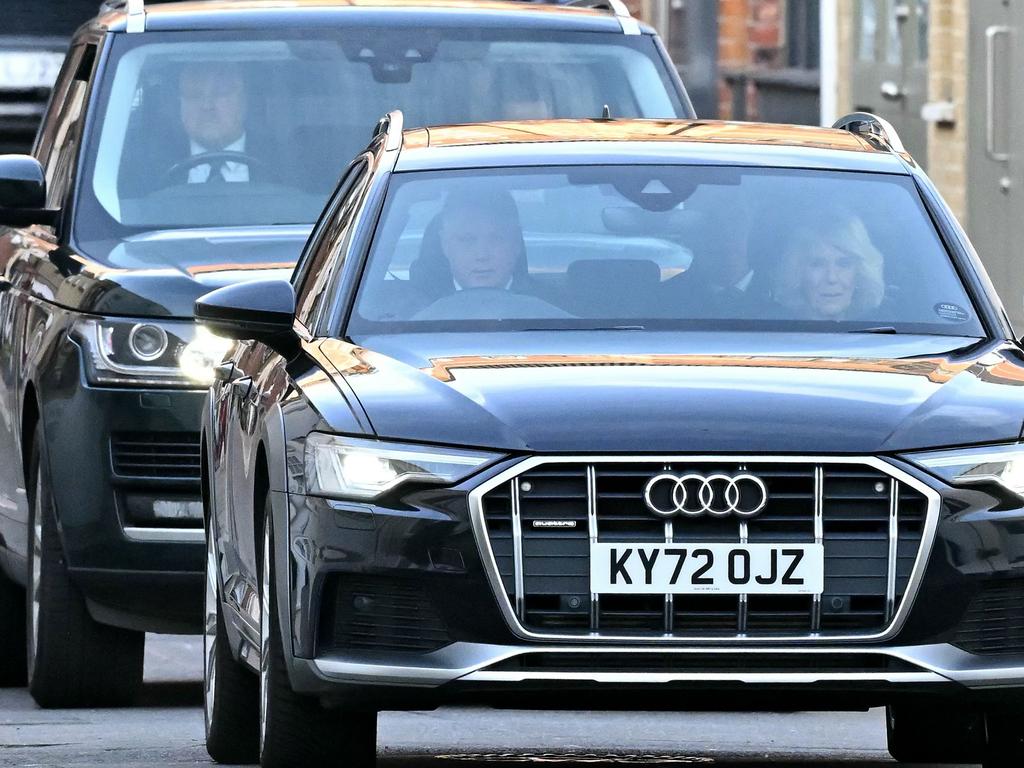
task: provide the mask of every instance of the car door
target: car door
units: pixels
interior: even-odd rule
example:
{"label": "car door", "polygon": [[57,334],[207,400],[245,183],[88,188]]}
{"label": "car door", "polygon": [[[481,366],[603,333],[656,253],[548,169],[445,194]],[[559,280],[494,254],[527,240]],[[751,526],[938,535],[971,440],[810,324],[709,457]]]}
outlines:
{"label": "car door", "polygon": [[[64,277],[51,257],[59,248],[62,223],[55,226],[39,224],[0,230],[0,267],[9,287],[0,293],[0,535],[8,548],[21,556],[26,555],[28,506],[25,485],[22,439],[24,399],[35,361],[54,322],[54,298]],[[43,166],[47,182],[47,207],[65,209],[69,200],[91,77],[98,47],[96,42],[72,45],[55,86],[48,111],[37,140],[34,154]]]}

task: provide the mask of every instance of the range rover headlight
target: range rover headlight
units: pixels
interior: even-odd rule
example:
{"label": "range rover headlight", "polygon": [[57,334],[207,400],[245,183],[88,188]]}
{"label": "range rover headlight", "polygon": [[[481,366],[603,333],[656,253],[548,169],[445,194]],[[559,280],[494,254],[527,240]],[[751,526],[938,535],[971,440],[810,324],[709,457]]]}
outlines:
{"label": "range rover headlight", "polygon": [[946,450],[909,454],[904,457],[952,485],[995,485],[1024,501],[1024,444],[1010,444]]}
{"label": "range rover headlight", "polygon": [[309,495],[351,499],[370,500],[405,482],[449,484],[458,482],[501,457],[497,454],[413,445],[407,445],[312,432],[305,441],[306,491]]}
{"label": "range rover headlight", "polygon": [[159,321],[106,318],[82,318],[74,326],[70,335],[82,347],[87,381],[91,384],[102,386],[123,386],[196,388],[211,384],[213,367],[223,359],[230,350],[232,342],[214,336],[190,321]]}

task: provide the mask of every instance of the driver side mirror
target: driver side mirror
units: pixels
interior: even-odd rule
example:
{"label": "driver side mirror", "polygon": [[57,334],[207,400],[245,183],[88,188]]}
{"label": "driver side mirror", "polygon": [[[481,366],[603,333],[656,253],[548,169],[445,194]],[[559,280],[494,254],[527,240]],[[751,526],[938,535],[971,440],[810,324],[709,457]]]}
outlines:
{"label": "driver side mirror", "polygon": [[216,335],[232,339],[260,341],[289,360],[298,350],[298,338],[293,328],[295,309],[295,295],[291,282],[284,280],[256,280],[229,285],[202,296],[195,303],[195,317]]}
{"label": "driver side mirror", "polygon": [[52,224],[56,221],[57,211],[46,209],[46,183],[43,168],[35,158],[27,155],[0,155],[0,225],[13,226],[21,226],[31,224]]}

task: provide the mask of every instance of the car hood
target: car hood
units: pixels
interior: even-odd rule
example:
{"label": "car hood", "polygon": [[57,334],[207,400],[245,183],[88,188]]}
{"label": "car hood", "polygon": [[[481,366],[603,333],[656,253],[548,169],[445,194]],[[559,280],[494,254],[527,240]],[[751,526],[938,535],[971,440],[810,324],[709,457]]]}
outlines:
{"label": "car hood", "polygon": [[195,300],[206,293],[228,284],[250,279],[288,278],[311,229],[307,226],[274,226],[161,231],[146,233],[127,240],[88,244],[88,257],[78,260],[74,274],[65,281],[56,299],[63,305],[88,313],[110,315],[191,318]]}
{"label": "car hood", "polygon": [[592,332],[444,335],[415,334],[323,342],[321,350],[362,407],[375,433],[381,438],[486,447],[525,452],[701,452],[872,453],[1019,439],[1024,415],[1024,361],[1016,346],[960,337],[851,334],[781,334]]}

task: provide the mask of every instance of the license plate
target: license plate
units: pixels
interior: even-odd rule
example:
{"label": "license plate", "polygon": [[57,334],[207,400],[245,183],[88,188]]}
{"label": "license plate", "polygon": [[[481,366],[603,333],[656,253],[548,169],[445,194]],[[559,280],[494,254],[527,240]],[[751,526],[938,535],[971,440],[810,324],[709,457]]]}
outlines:
{"label": "license plate", "polygon": [[23,89],[50,88],[55,82],[64,58],[64,54],[55,52],[15,51],[0,54],[0,90],[7,89],[14,90]]}
{"label": "license plate", "polygon": [[675,543],[670,544],[595,543],[590,547],[591,561],[590,581],[592,592],[607,594],[686,594],[707,593],[730,594],[821,594],[824,586],[824,547],[820,544],[782,544],[760,543],[736,544]]}

